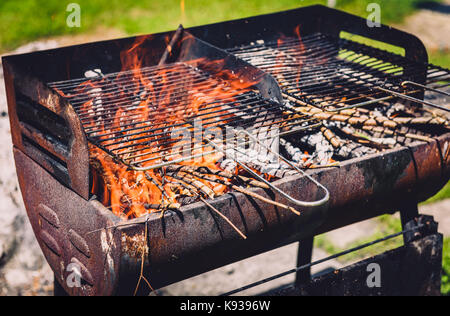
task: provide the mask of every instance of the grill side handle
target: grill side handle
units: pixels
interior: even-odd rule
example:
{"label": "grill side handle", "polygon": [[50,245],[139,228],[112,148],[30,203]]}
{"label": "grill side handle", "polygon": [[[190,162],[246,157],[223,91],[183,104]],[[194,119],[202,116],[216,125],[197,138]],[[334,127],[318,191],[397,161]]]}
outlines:
{"label": "grill side handle", "polygon": [[22,151],[48,171],[56,178],[84,198],[89,200],[89,158],[88,143],[80,121],[71,105],[62,97],[39,80],[26,74],[6,57],[3,61],[8,107],[13,145]]}

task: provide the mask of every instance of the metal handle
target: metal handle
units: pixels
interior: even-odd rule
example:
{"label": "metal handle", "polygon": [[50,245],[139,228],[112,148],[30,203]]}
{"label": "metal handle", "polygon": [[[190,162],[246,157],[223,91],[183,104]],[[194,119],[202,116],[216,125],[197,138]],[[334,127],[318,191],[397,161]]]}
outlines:
{"label": "metal handle", "polygon": [[[246,131],[241,130],[237,131],[234,129],[231,130],[237,135],[243,133],[247,135],[251,139],[263,147],[268,151],[275,155],[280,159],[284,161],[299,173],[306,177],[321,189],[325,192],[325,197],[317,201],[312,202],[302,201],[297,200],[278,188],[255,172],[237,159],[233,159],[245,170],[251,174],[260,181],[268,185],[271,189],[287,199],[293,203],[298,206],[307,207],[314,207],[321,206],[325,204],[329,201],[330,195],[328,189],[318,182],[305,172],[299,168],[293,163],[279,154],[274,152],[271,148],[262,143],[256,138],[252,135]],[[220,151],[226,155],[225,151],[216,144],[207,138],[206,141],[219,151]]]}
{"label": "metal handle", "polygon": [[422,88],[422,89],[434,92],[448,96],[450,96],[450,93],[434,88],[430,87],[420,84],[410,81],[405,81],[400,84],[404,87],[407,85],[410,85]]}

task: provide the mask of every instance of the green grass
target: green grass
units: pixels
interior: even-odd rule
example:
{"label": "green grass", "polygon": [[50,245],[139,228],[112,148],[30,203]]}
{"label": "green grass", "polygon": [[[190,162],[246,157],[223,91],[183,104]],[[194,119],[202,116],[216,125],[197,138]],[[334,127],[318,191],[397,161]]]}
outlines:
{"label": "green grass", "polygon": [[[313,4],[325,4],[327,0],[279,0],[273,1],[251,0],[185,0],[185,16],[181,15],[180,0],[149,0],[145,1],[125,0],[48,0],[44,1],[32,0],[0,0],[0,52],[13,49],[26,42],[40,38],[66,34],[83,33],[91,31],[100,26],[117,28],[129,34],[155,33],[176,28],[179,23],[183,23],[187,27],[197,25],[290,9]],[[382,7],[382,22],[387,24],[401,21],[404,17],[413,12],[417,3],[426,0],[378,0]],[[363,16],[367,16],[366,6],[375,0],[337,0],[338,8]],[[82,28],[71,28],[66,27],[67,4],[74,2],[79,3],[82,10]]]}
{"label": "green grass", "polygon": [[[391,45],[381,42],[369,39],[356,35],[351,34],[346,32],[342,32],[341,37],[347,39],[367,45],[399,55],[405,56],[405,49]],[[429,62],[442,67],[450,68],[450,53],[445,51],[429,51]]]}
{"label": "green grass", "polygon": [[450,197],[450,183],[446,183],[448,184],[436,195],[424,203],[425,204],[435,203],[442,200],[449,199]]}
{"label": "green grass", "polygon": [[446,296],[450,296],[450,238],[446,238],[444,241],[444,246],[443,265],[442,286],[441,290],[442,294]]}
{"label": "green grass", "polygon": [[[351,12],[360,16],[367,16],[366,9],[368,4],[373,3],[378,3],[381,5],[382,13],[382,23],[386,24],[393,23],[398,23],[402,22],[405,17],[415,11],[417,7],[420,3],[429,2],[442,2],[439,0],[433,0],[429,1],[419,0],[386,0],[388,1],[361,0],[355,1],[351,0],[337,0],[340,9]],[[355,2],[357,2],[358,5],[355,5]]]}
{"label": "green grass", "polygon": [[450,52],[440,51],[433,51],[435,52],[430,52],[430,62],[436,65],[442,66],[443,67],[450,68]]}

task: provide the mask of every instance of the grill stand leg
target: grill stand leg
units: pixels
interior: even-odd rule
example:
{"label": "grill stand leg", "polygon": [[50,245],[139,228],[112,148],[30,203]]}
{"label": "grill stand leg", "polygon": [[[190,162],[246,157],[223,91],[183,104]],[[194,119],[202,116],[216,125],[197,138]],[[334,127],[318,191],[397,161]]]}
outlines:
{"label": "grill stand leg", "polygon": [[[412,228],[417,225],[417,219],[419,216],[418,204],[415,202],[407,202],[400,210],[401,221],[403,230],[406,230]],[[417,234],[413,231],[411,232],[405,233],[403,237],[404,239],[404,243],[407,244],[413,240],[414,240],[416,236],[414,235]]]}
{"label": "grill stand leg", "polygon": [[63,288],[56,279],[56,277],[54,277],[54,296],[58,297],[62,297],[69,296],[69,295]]}
{"label": "grill stand leg", "polygon": [[[300,267],[304,265],[308,264],[312,262],[312,255],[313,251],[314,237],[312,237],[299,242],[298,251],[297,263],[297,267]],[[311,267],[297,271],[295,284],[297,285],[309,283],[311,280]]]}

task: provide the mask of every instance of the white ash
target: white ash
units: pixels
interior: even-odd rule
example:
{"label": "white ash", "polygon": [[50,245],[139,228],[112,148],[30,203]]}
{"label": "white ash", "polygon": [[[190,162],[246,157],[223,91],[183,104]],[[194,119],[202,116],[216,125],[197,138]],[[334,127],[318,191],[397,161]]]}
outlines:
{"label": "white ash", "polygon": [[267,164],[263,162],[255,160],[252,161],[248,163],[248,165],[253,168],[259,170],[261,173],[269,175],[280,179],[289,176],[296,175],[298,172],[294,170],[289,166],[283,163],[273,163]]}
{"label": "white ash", "polygon": [[346,131],[350,134],[356,135],[356,130],[351,126],[347,124],[340,122],[325,122],[324,125],[335,133],[336,136],[343,145],[339,148],[335,149],[335,155],[341,159],[345,160],[355,158],[359,158],[369,154],[373,154],[377,152],[377,149],[371,148],[358,143],[351,140],[345,139],[340,138],[337,134],[339,130]]}
{"label": "white ash", "polygon": [[312,152],[313,157],[313,161],[318,165],[325,165],[329,164],[334,154],[334,148],[324,136],[322,132],[306,135],[300,138],[300,142],[306,144],[311,147],[316,149]]}
{"label": "white ash", "polygon": [[[92,101],[92,103],[90,107],[89,105],[87,112],[90,116],[95,115],[100,115],[105,112],[102,103],[102,93],[104,91],[100,88],[94,88],[90,90],[89,90],[88,94]],[[104,76],[103,75],[101,69],[96,69],[92,70],[89,70],[84,73],[85,77],[94,81],[96,78],[100,78]],[[101,120],[96,120],[97,124],[100,124]]]}
{"label": "white ash", "polygon": [[282,138],[281,140],[280,138],[280,145],[285,149],[287,154],[288,154],[290,160],[296,163],[301,167],[305,167],[309,164],[313,164],[313,156],[308,154],[300,149],[299,147],[293,145],[293,144],[286,140]]}
{"label": "white ash", "polygon": [[[281,143],[288,154],[291,160],[304,167],[311,165],[315,165],[322,166],[329,164],[334,155],[334,148],[323,135],[321,132],[313,134],[307,135],[302,137],[294,143],[292,143],[284,139]],[[308,154],[300,149],[302,147],[314,148],[313,154]]]}
{"label": "white ash", "polygon": [[86,74],[84,74],[86,78],[91,78],[89,79],[100,77],[104,76],[103,75],[101,69],[92,69],[94,70],[89,70],[84,73]]}
{"label": "white ash", "polygon": [[404,104],[397,103],[386,107],[379,107],[374,110],[376,112],[380,113],[382,117],[383,116],[388,117],[392,117],[395,113],[400,112],[406,111],[407,109]]}
{"label": "white ash", "polygon": [[370,140],[376,143],[378,143],[382,145],[386,145],[392,147],[396,145],[397,144],[397,140],[393,138],[385,138],[371,137]]}
{"label": "white ash", "polygon": [[295,175],[297,172],[288,165],[282,161],[275,161],[273,156],[264,155],[254,150],[246,150],[244,154],[244,152],[234,152],[228,149],[227,153],[229,158],[223,160],[219,167],[222,169],[234,173],[239,164],[237,162],[241,163],[248,167],[255,169],[264,174],[270,175],[277,178],[282,178],[286,176]]}

